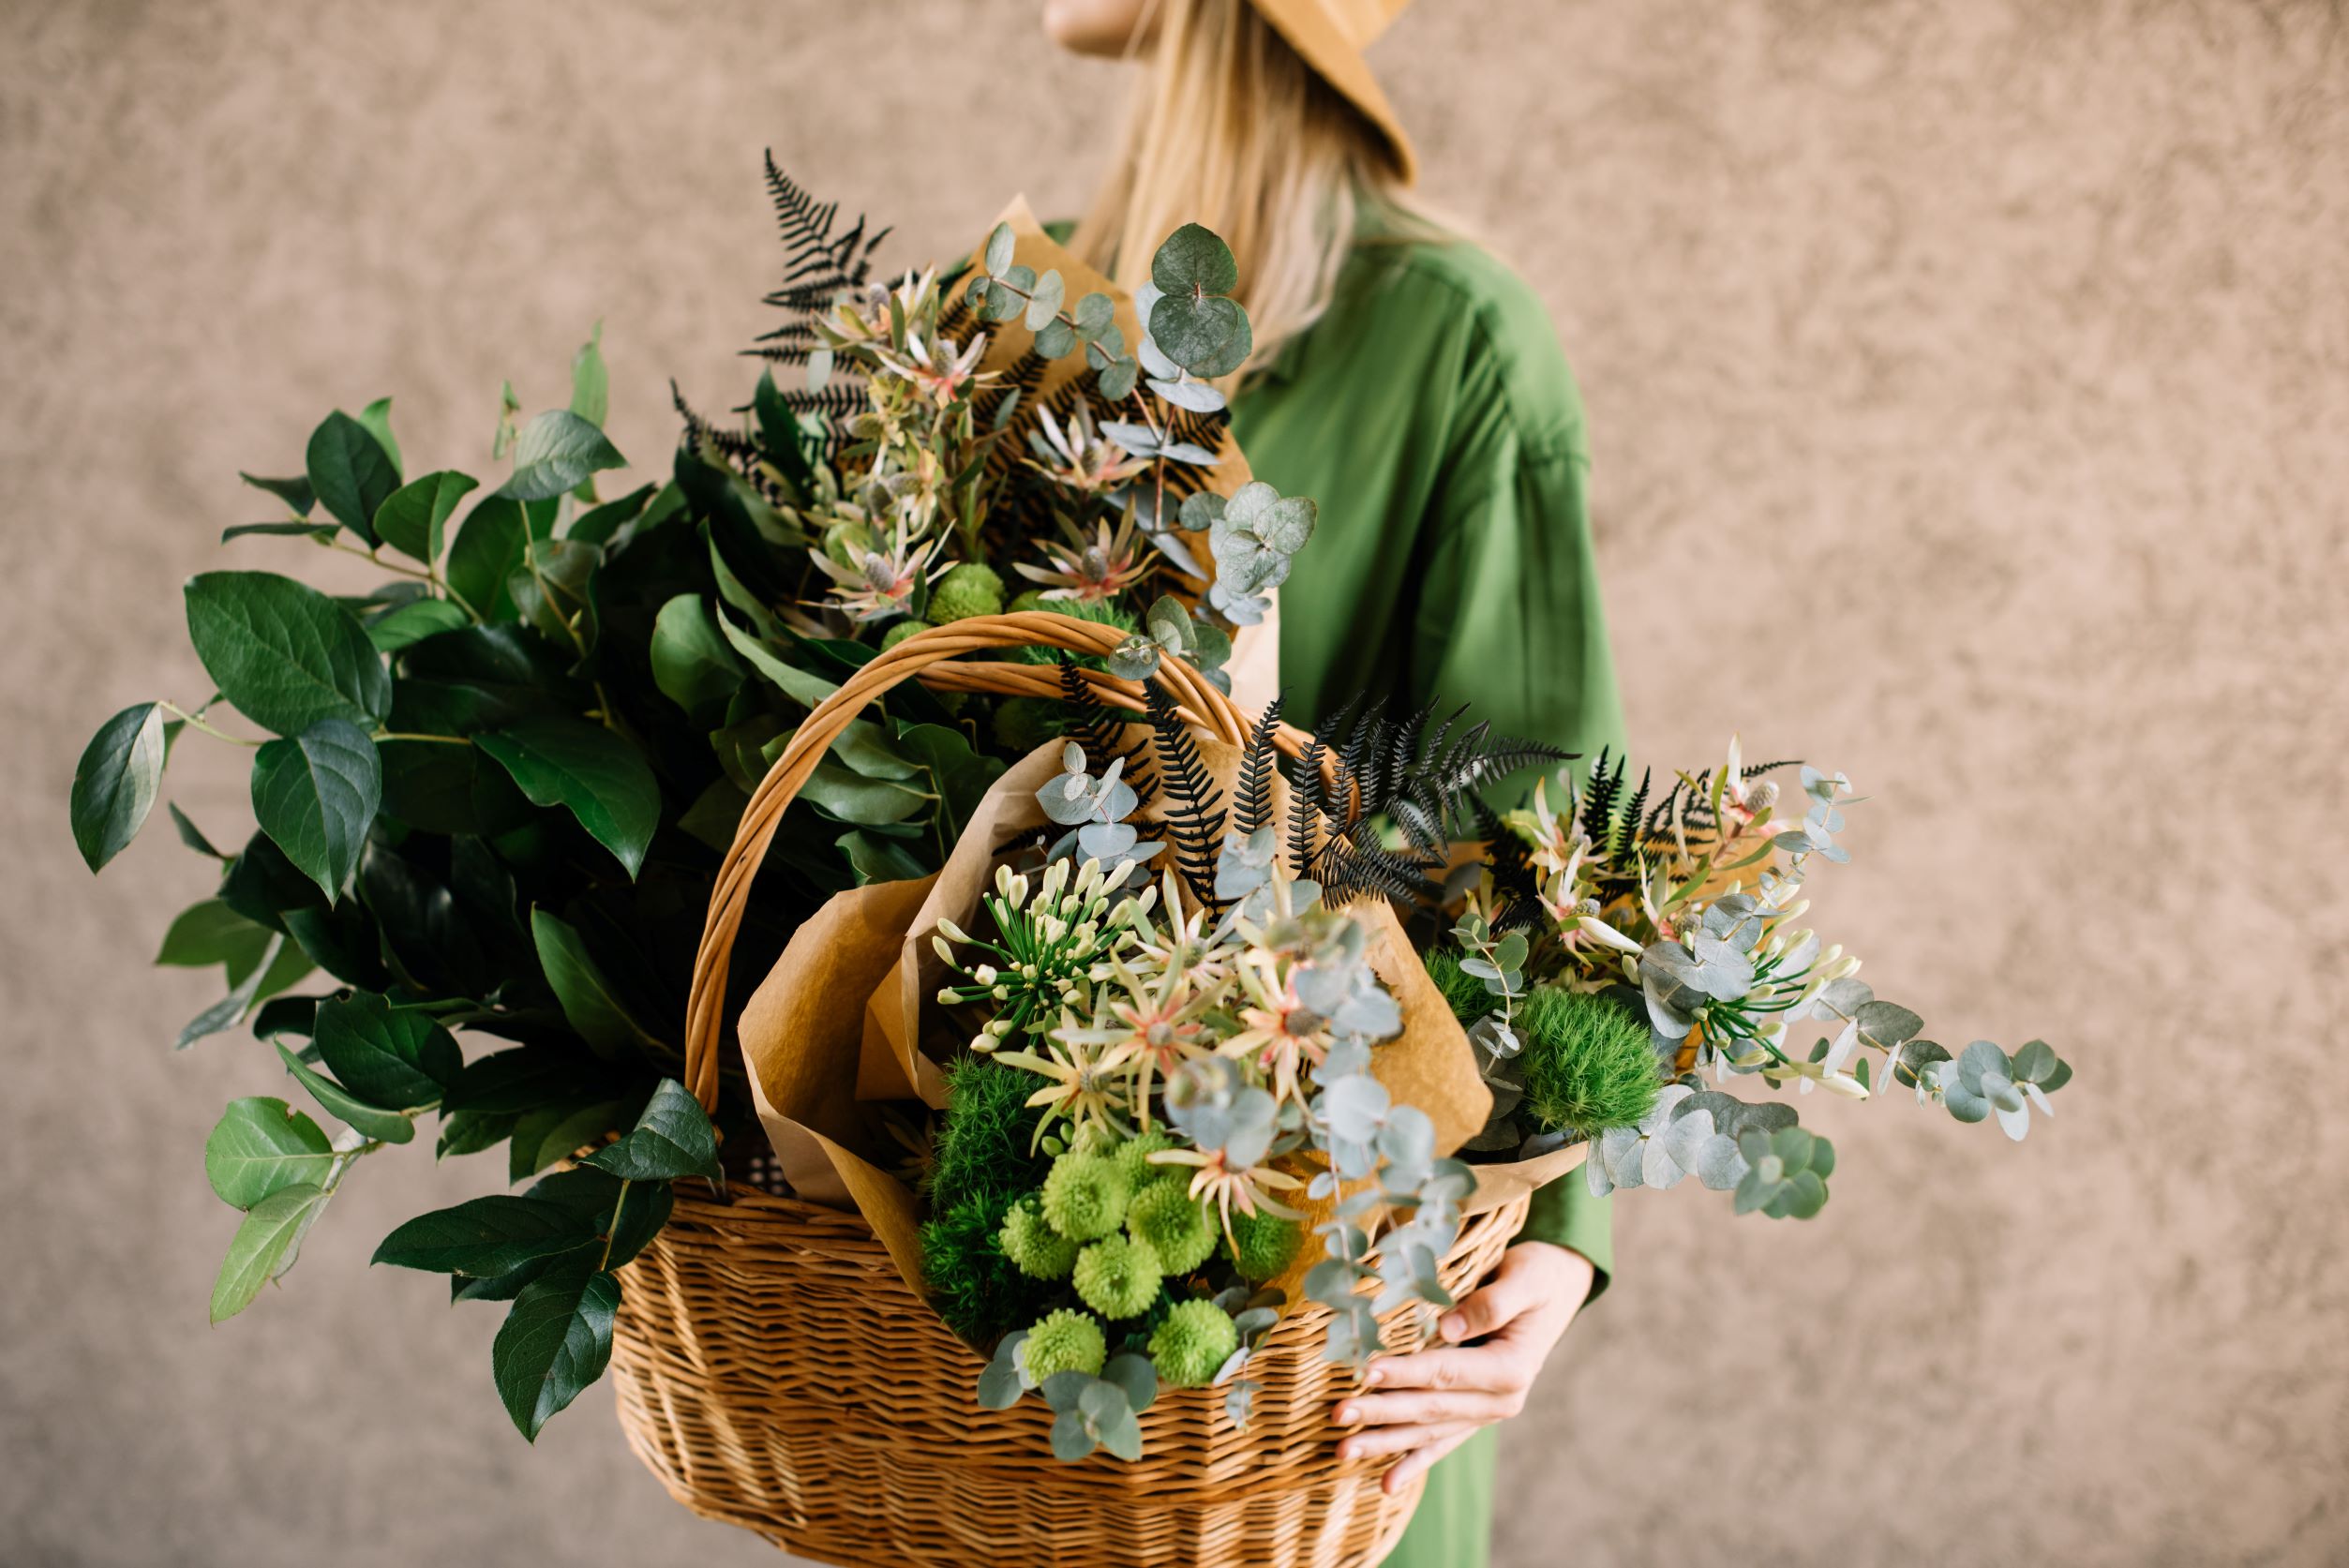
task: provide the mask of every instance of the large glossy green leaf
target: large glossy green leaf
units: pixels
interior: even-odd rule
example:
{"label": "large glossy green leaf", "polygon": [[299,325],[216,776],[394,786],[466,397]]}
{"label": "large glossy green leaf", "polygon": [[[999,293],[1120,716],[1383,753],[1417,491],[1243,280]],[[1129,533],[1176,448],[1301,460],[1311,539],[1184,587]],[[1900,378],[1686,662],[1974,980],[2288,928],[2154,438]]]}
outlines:
{"label": "large glossy green leaf", "polygon": [[664,605],[656,619],[649,650],[654,679],[661,691],[689,713],[723,700],[740,687],[744,677],[743,665],[718,630],[711,610],[699,592],[678,593]]}
{"label": "large glossy green leaf", "polygon": [[406,484],[387,498],[373,516],[373,530],[382,542],[426,564],[437,561],[442,548],[444,524],[463,497],[479,486],[476,480],[456,470],[440,470]]}
{"label": "large glossy green leaf", "polygon": [[567,409],[544,412],[520,430],[514,446],[515,472],[499,493],[518,500],[539,500],[560,496],[594,472],[623,466],[626,461],[597,426]]}
{"label": "large glossy green leaf", "polygon": [[916,760],[928,776],[931,791],[938,797],[937,810],[941,841],[951,846],[988,789],[1005,770],[1005,763],[978,754],[961,730],[935,724],[917,724],[906,727],[897,739],[898,749]]}
{"label": "large glossy green leaf", "polygon": [[374,436],[390,461],[396,480],[404,478],[404,462],[401,449],[391,426],[392,398],[388,396],[375,399],[365,406],[356,417],[359,424]]}
{"label": "large glossy green leaf", "polygon": [[293,1263],[300,1241],[326,1200],[326,1194],[315,1185],[298,1183],[269,1193],[243,1216],[217,1277],[210,1306],[210,1321],[217,1324],[240,1312],[253,1301],[263,1286],[285,1272]]}
{"label": "large glossy green leaf", "polygon": [[717,1178],[720,1172],[714,1130],[700,1104],[674,1079],[663,1079],[634,1128],[618,1141],[590,1155],[584,1163],[626,1180],[671,1180],[691,1174]]}
{"label": "large glossy green leaf", "polygon": [[288,937],[272,931],[242,978],[232,978],[229,994],[192,1019],[179,1031],[173,1049],[185,1050],[202,1038],[236,1026],[262,997],[292,982],[309,970],[310,963]]}
{"label": "large glossy green leaf", "polygon": [[310,726],[294,739],[272,740],[259,748],[251,775],[251,796],[257,822],[294,864],[318,884],[330,902],[338,897],[349,880],[382,800],[382,773],[375,744],[366,731],[343,720],[328,718]]}
{"label": "large glossy green leaf", "polygon": [[315,504],[315,495],[306,475],[276,478],[259,476],[240,470],[239,478],[247,485],[270,494],[284,501],[297,517],[307,517]]}
{"label": "large glossy green leaf", "polygon": [[307,482],[319,500],[335,518],[370,546],[379,542],[371,522],[384,500],[399,487],[398,466],[382,440],[363,423],[337,410],[311,433],[306,457]]}
{"label": "large glossy green leaf", "polygon": [[578,1103],[575,1098],[564,1105],[523,1113],[509,1139],[509,1181],[517,1183],[577,1154],[583,1147],[599,1142],[627,1117],[627,1104],[616,1099]]}
{"label": "large glossy green leaf", "polygon": [[469,513],[449,550],[443,576],[452,592],[486,620],[512,620],[516,612],[506,584],[513,570],[522,562],[527,536],[525,516],[519,502],[497,493],[481,501]]}
{"label": "large glossy green leaf", "polygon": [[410,1118],[396,1112],[367,1104],[308,1066],[282,1042],[272,1042],[291,1073],[322,1108],[366,1136],[389,1143],[406,1143],[413,1139],[414,1129]]}
{"label": "large glossy green leaf", "polygon": [[396,1008],[382,998],[362,992],[344,999],[324,1002],[318,1008],[313,1038],[324,1064],[349,1093],[374,1106],[391,1110],[409,1110],[439,1103],[465,1070],[461,1052],[450,1033],[419,1008]]}
{"label": "large glossy green leaf", "polygon": [[409,602],[367,621],[365,627],[372,644],[382,652],[393,653],[433,635],[468,627],[471,622],[462,607],[449,599],[425,598]]}
{"label": "large glossy green leaf", "polygon": [[602,1260],[605,1268],[615,1271],[636,1257],[664,1226],[673,1211],[674,1194],[666,1183],[626,1182],[592,1168],[577,1167],[549,1175],[533,1185],[527,1195],[572,1207],[592,1221],[610,1245],[608,1256]]}
{"label": "large glossy green leaf", "polygon": [[532,909],[531,918],[531,933],[543,970],[570,1024],[593,1049],[606,1057],[645,1045],[657,1045],[657,1039],[638,1024],[620,1002],[574,927],[542,907]]}
{"label": "large glossy green leaf", "polygon": [[601,1065],[583,1061],[577,1053],[546,1046],[525,1046],[494,1053],[471,1062],[442,1101],[444,1110],[492,1113],[521,1113],[557,1105],[594,1084],[582,1082],[585,1068],[605,1072]]}
{"label": "large glossy green leaf", "polygon": [[[204,900],[179,914],[168,930],[155,960],[158,965],[184,967],[222,966],[230,987],[238,987],[256,971],[278,933],[246,917],[217,899]],[[277,994],[313,967],[298,948],[281,943],[269,971],[254,992],[254,999]]]}
{"label": "large glossy green leaf", "polygon": [[754,637],[735,625],[722,611],[716,615],[718,625],[728,642],[768,680],[812,709],[838,691],[838,685],[821,677],[785,664]]}
{"label": "large glossy green leaf", "polygon": [[557,1256],[592,1245],[599,1239],[599,1226],[572,1207],[531,1197],[495,1195],[475,1199],[413,1218],[396,1229],[377,1248],[370,1262],[426,1271],[487,1277],[502,1274],[534,1260]]}
{"label": "large glossy green leaf", "polygon": [[185,592],[188,635],[199,657],[221,694],[251,722],[279,736],[293,736],[326,719],[338,719],[370,731],[380,726],[391,705],[391,681],[382,658],[352,614],[333,600],[291,578],[268,573],[221,572],[200,575],[187,582]]}
{"label": "large glossy green leaf", "polygon": [[532,1442],[546,1422],[603,1375],[610,1355],[612,1327],[621,1298],[620,1283],[611,1273],[594,1271],[591,1260],[556,1268],[522,1289],[492,1345],[493,1372],[500,1395],[518,1429]]}
{"label": "large glossy green leaf", "polygon": [[216,1194],[234,1208],[250,1209],[276,1191],[298,1184],[322,1185],[336,1159],[327,1136],[308,1115],[276,1098],[257,1097],[232,1100],[207,1140],[204,1152],[205,1172]]}
{"label": "large glossy green leaf", "polygon": [[163,713],[158,704],[143,703],[125,709],[105,723],[86,746],[78,762],[70,794],[70,819],[76,845],[92,871],[96,873],[130,843],[148,814],[159,790],[166,752]]}
{"label": "large glossy green leaf", "polygon": [[570,411],[599,430],[606,422],[608,408],[608,373],[601,348],[602,321],[593,325],[590,338],[576,351],[572,367],[573,384]]}
{"label": "large glossy green leaf", "polygon": [[904,821],[923,812],[931,803],[930,792],[917,784],[868,778],[827,756],[815,768],[800,795],[842,821],[860,826],[882,826]]}
{"label": "large glossy green leaf", "polygon": [[535,805],[567,807],[589,833],[613,852],[632,877],[637,873],[659,820],[660,796],[657,778],[633,744],[604,727],[572,718],[532,717],[476,737],[476,743],[502,765]]}

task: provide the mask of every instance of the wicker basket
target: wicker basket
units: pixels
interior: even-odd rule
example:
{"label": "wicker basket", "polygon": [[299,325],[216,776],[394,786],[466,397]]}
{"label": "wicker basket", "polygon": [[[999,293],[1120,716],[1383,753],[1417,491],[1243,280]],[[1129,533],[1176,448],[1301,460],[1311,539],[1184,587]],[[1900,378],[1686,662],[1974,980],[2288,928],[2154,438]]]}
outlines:
{"label": "wicker basket", "polygon": [[[1050,1413],[1033,1399],[998,1413],[980,1410],[973,1393],[981,1362],[909,1287],[861,1217],[735,1185],[723,1201],[680,1189],[673,1218],[626,1272],[611,1367],[630,1446],[689,1510],[752,1530],[796,1554],[837,1563],[1021,1568],[1347,1568],[1378,1562],[1407,1523],[1418,1491],[1387,1497],[1372,1461],[1339,1462],[1328,1415],[1352,1376],[1320,1355],[1327,1309],[1308,1304],[1287,1313],[1249,1365],[1262,1386],[1248,1430],[1232,1428],[1219,1390],[1168,1390],[1141,1416],[1146,1456],[1131,1465],[1103,1456],[1070,1465],[1049,1456]],[[915,636],[868,664],[804,723],[755,795],[721,869],[694,977],[687,1030],[686,1083],[714,1108],[729,951],[756,869],[789,801],[832,741],[870,700],[917,674],[936,689],[1050,696],[1060,691],[1052,666],[944,662],[988,650],[1037,646],[1102,655],[1122,640],[1118,632],[1055,614],[1030,613],[969,620]],[[1459,1294],[1494,1265],[1524,1216],[1522,1197],[1472,1218],[1441,1267],[1447,1288]],[[1239,710],[1193,671],[1170,658],[1157,678],[1198,728],[1234,744],[1246,734]],[[1427,1314],[1405,1310],[1386,1324],[1389,1349],[1414,1350],[1426,1335]],[[1098,674],[1087,677],[1105,705],[1140,709],[1134,685]],[[1282,748],[1294,754],[1304,738],[1288,730]]]}

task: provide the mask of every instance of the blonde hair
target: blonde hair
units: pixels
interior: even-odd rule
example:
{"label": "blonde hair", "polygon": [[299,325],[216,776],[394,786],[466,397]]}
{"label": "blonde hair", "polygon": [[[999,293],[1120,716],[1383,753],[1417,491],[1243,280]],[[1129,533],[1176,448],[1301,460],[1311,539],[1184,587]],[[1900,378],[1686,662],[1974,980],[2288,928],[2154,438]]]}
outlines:
{"label": "blonde hair", "polygon": [[1247,369],[1261,367],[1324,310],[1366,206],[1376,205],[1384,237],[1434,238],[1444,231],[1406,199],[1399,171],[1382,133],[1301,58],[1247,0],[1149,0],[1135,37],[1157,36],[1112,163],[1070,243],[1074,252],[1130,290],[1147,279],[1151,254],[1162,238],[1186,222],[1203,223],[1228,242],[1239,265],[1238,297],[1249,312],[1255,347]]}

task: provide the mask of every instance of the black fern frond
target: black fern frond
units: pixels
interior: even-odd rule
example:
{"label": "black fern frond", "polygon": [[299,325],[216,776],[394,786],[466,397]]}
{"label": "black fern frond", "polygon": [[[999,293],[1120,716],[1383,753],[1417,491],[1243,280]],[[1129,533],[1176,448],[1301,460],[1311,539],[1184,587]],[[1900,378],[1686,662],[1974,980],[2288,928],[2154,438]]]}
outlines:
{"label": "black fern frond", "polygon": [[1594,761],[1577,813],[1578,825],[1595,845],[1604,846],[1608,840],[1624,781],[1627,759],[1622,756],[1611,757],[1604,747]]}
{"label": "black fern frond", "polygon": [[1287,836],[1288,858],[1292,875],[1299,879],[1309,877],[1327,796],[1323,768],[1327,753],[1324,741],[1317,735],[1310,739],[1298,761],[1292,784]]}
{"label": "black fern frond", "polygon": [[1124,780],[1139,797],[1148,797],[1152,787],[1145,744],[1124,745],[1126,718],[1113,713],[1099,702],[1072,658],[1064,650],[1057,660],[1063,704],[1069,709],[1068,739],[1075,740],[1085,753],[1088,771],[1098,777],[1115,761],[1125,762]]}
{"label": "black fern frond", "polygon": [[1646,809],[1651,788],[1652,769],[1643,769],[1640,784],[1615,824],[1608,852],[1611,859],[1621,866],[1628,862],[1638,841],[1639,825]]}
{"label": "black fern frond", "polygon": [[812,391],[804,387],[784,391],[781,395],[784,405],[799,414],[814,413],[837,424],[865,411],[869,406],[867,389],[861,382],[834,379],[819,391]]}
{"label": "black fern frond", "polygon": [[757,460],[758,449],[749,438],[740,431],[717,426],[693,409],[682,396],[677,383],[671,380],[672,404],[684,424],[686,442],[697,449],[708,449],[737,469],[747,472]]}
{"label": "black fern frond", "polygon": [[839,211],[837,202],[819,202],[780,170],[770,152],[765,160],[767,180],[785,252],[785,272],[782,287],[766,297],[766,303],[785,309],[806,310],[819,307],[843,290],[861,286],[870,276],[873,254],[891,231],[886,228],[868,235],[862,216],[847,232],[835,236],[831,231]]}
{"label": "black fern frond", "polygon": [[1363,844],[1335,834],[1324,843],[1313,860],[1313,878],[1321,886],[1324,903],[1334,906],[1369,894],[1409,902],[1424,899],[1432,889],[1422,861],[1407,854],[1390,850],[1372,843]]}
{"label": "black fern frond", "polygon": [[1228,814],[1222,791],[1204,763],[1195,739],[1182,722],[1175,701],[1154,680],[1145,685],[1146,712],[1154,734],[1159,798],[1177,869],[1194,897],[1205,907],[1216,907],[1215,873]]}
{"label": "black fern frond", "polygon": [[1235,829],[1242,834],[1251,834],[1272,824],[1272,782],[1277,773],[1274,739],[1278,732],[1282,698],[1277,694],[1264,710],[1247,739],[1235,781]]}

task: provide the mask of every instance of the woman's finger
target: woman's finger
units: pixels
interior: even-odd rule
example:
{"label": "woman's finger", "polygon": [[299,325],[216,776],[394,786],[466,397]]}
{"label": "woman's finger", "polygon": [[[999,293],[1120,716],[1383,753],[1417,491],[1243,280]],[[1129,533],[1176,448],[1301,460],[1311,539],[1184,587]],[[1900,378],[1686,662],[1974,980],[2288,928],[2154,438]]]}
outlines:
{"label": "woman's finger", "polygon": [[1405,1488],[1437,1462],[1460,1445],[1476,1429],[1472,1427],[1438,1438],[1412,1452],[1391,1468],[1382,1481],[1382,1487],[1389,1496]]}
{"label": "woman's finger", "polygon": [[1495,1393],[1520,1389],[1530,1383],[1533,1369],[1512,1346],[1500,1343],[1470,1347],[1431,1349],[1406,1355],[1381,1358],[1373,1362],[1365,1374],[1366,1386],[1374,1389],[1414,1389]]}
{"label": "woman's finger", "polygon": [[1494,1277],[1440,1318],[1437,1330],[1444,1340],[1456,1344],[1490,1334],[1539,1304],[1540,1296],[1530,1281],[1505,1265]]}
{"label": "woman's finger", "polygon": [[1494,1392],[1452,1392],[1414,1391],[1376,1396],[1355,1396],[1339,1404],[1335,1417],[1339,1425],[1366,1426],[1431,1425],[1458,1421],[1489,1422],[1513,1418],[1522,1408],[1522,1390]]}
{"label": "woman's finger", "polygon": [[1379,1427],[1350,1435],[1338,1445],[1339,1457],[1343,1460],[1407,1453],[1450,1437],[1466,1437],[1485,1423],[1457,1421],[1423,1426]]}

